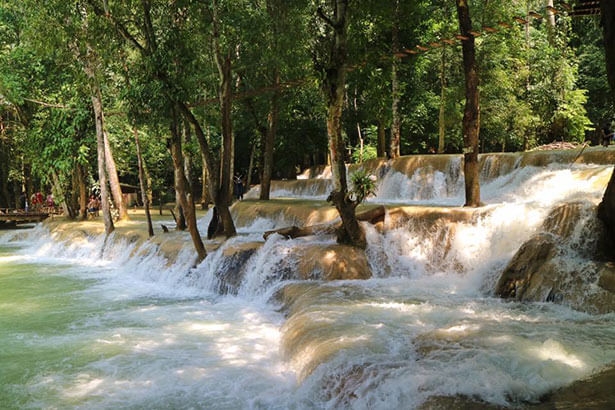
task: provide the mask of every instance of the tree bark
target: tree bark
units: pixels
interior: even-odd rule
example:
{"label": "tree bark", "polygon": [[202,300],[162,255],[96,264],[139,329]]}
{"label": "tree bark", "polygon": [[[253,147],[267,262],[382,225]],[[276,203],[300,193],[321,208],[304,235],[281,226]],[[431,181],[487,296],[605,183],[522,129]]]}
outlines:
{"label": "tree bark", "polygon": [[110,210],[110,202],[109,198],[107,177],[106,170],[106,160],[104,140],[104,118],[102,102],[99,89],[95,87],[92,92],[92,102],[94,110],[97,141],[98,163],[99,182],[100,186],[101,206],[102,213],[105,229],[107,235],[114,231],[114,225]]}
{"label": "tree bark", "polygon": [[601,23],[603,30],[603,37],[607,69],[607,75],[613,99],[615,102],[615,3],[611,0],[601,0],[600,4],[602,17],[601,18]]}
{"label": "tree bark", "polygon": [[268,123],[264,147],[263,158],[263,163],[262,178],[260,184],[260,200],[270,200],[270,194],[271,182],[273,171],[273,161],[275,138],[277,133],[277,129],[279,116],[279,93],[280,75],[278,67],[274,68],[274,80],[275,90],[273,93],[270,103],[270,111],[268,117]]}
{"label": "tree bark", "polygon": [[[602,18],[603,36],[607,70],[607,75],[614,104],[615,102],[615,2],[611,0],[601,0],[600,3]],[[606,225],[611,244],[615,244],[615,169],[614,169],[605,192],[602,200],[598,208],[598,216]]]}
{"label": "tree bark", "polygon": [[[196,136],[200,146],[201,152],[205,159],[207,169],[209,192],[214,205],[217,209],[221,219],[226,217],[226,222],[231,228],[233,233],[229,236],[234,236],[236,232],[229,208],[230,198],[223,196],[219,188],[220,184],[219,172],[219,168],[215,167],[215,162],[210,152],[208,143],[200,123],[185,104],[180,103],[179,108],[181,112],[194,128]],[[226,230],[226,225],[224,227],[227,238],[229,234]]]}
{"label": "tree bark", "polygon": [[[280,70],[277,62],[273,68],[274,90],[271,99],[266,136],[264,140],[263,149],[263,157],[259,198],[262,200],[269,200],[273,170],[274,145],[277,132],[280,111],[279,102],[280,93],[279,89],[280,81]],[[271,20],[271,31],[272,47],[274,54],[274,62],[278,59],[280,45],[278,40],[280,35],[281,7],[279,0],[267,0],[266,4],[268,14]]]}
{"label": "tree bark", "polygon": [[473,207],[480,207],[479,162],[478,163],[480,116],[479,97],[478,85],[479,81],[476,64],[474,36],[471,34],[472,26],[467,0],[456,0],[461,37],[463,36],[462,44],[463,60],[465,80],[465,96],[466,100],[462,127],[464,146],[463,150],[464,160],[465,195],[466,201],[464,206]]}
{"label": "tree bark", "polygon": [[391,77],[392,93],[392,117],[390,151],[390,155],[392,159],[400,157],[401,131],[401,120],[399,112],[400,92],[400,87],[398,75],[398,70],[400,58],[396,56],[400,49],[399,32],[399,0],[395,0],[395,6],[393,19],[392,36],[392,53],[393,55]]}
{"label": "tree bark", "polygon": [[148,236],[150,237],[154,236],[153,226],[150,211],[150,203],[148,195],[148,185],[146,180],[143,162],[137,128],[135,126],[133,129],[136,151],[138,167],[138,174],[141,193],[142,200],[147,222],[148,230]]}
{"label": "tree bark", "polygon": [[224,233],[227,238],[236,235],[236,229],[229,208],[232,202],[232,185],[234,158],[234,138],[232,126],[232,64],[230,52],[222,53],[220,45],[220,34],[218,11],[218,2],[214,0],[212,10],[212,25],[213,29],[212,38],[212,45],[215,61],[219,74],[219,99],[221,115],[222,141],[222,147],[218,191],[216,202],[216,206],[223,205],[218,207],[219,216],[224,228]]}
{"label": "tree bark", "polygon": [[195,207],[193,197],[187,188],[188,184],[184,171],[184,165],[182,149],[182,138],[179,129],[178,113],[174,109],[172,115],[170,148],[174,166],[175,184],[178,200],[183,211],[190,234],[197,253],[197,264],[206,258],[207,253],[205,248],[197,226]]}
{"label": "tree bark", "polygon": [[341,121],[344,97],[346,74],[347,42],[347,29],[348,23],[347,18],[348,0],[334,0],[333,18],[328,18],[320,8],[318,12],[320,17],[333,29],[330,52],[325,71],[322,86],[326,98],[327,108],[327,128],[332,172],[335,189],[329,196],[329,201],[334,204],[342,220],[342,225],[338,232],[338,242],[365,249],[367,245],[365,233],[357,221],[355,213],[356,203],[349,198],[344,155],[346,150],[342,132],[342,126]]}
{"label": "tree bark", "polygon": [[76,169],[79,199],[78,201],[79,205],[79,214],[82,220],[87,220],[87,202],[88,198],[87,191],[86,178],[86,174],[85,170],[83,166],[77,163]]}
{"label": "tree bark", "polygon": [[438,147],[437,152],[440,154],[444,153],[445,147],[445,118],[446,96],[446,47],[444,44],[442,47],[441,59],[440,72],[440,81],[441,93],[440,97],[439,118],[439,130]]}
{"label": "tree bark", "polygon": [[118,211],[119,219],[122,220],[128,219],[128,215],[126,205],[124,202],[116,166],[106,131],[103,130],[104,145],[105,153],[105,163],[109,182],[110,190],[115,206]]}
{"label": "tree bark", "polygon": [[386,139],[385,120],[380,117],[377,122],[377,158],[386,158]]}

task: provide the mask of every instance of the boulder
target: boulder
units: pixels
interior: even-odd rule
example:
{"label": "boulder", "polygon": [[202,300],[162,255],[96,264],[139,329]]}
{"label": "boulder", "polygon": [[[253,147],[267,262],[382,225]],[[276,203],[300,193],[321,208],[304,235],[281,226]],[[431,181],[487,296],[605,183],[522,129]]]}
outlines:
{"label": "boulder", "polygon": [[215,274],[218,280],[217,289],[218,293],[223,294],[231,294],[236,295],[246,274],[246,265],[248,261],[262,245],[262,243],[256,242],[249,242],[227,247],[223,251],[224,261]]}
{"label": "boulder", "polygon": [[541,231],[521,246],[504,270],[496,286],[495,294],[503,298],[519,301],[553,302],[566,305],[574,309],[591,313],[604,313],[615,312],[615,264],[604,258],[604,226],[593,216],[596,208],[589,208],[591,216],[586,220],[583,215],[587,215],[588,208],[582,203],[570,203],[557,208],[546,218]]}
{"label": "boulder", "polygon": [[522,245],[503,272],[496,286],[496,294],[503,298],[512,298],[519,301],[528,300],[544,300],[544,292],[551,292],[557,281],[558,273],[550,262],[556,253],[556,237],[550,234],[541,233]]}
{"label": "boulder", "polygon": [[[604,223],[606,227],[608,241],[609,243],[609,248],[612,250],[615,248],[615,170],[614,170],[609,182],[601,203],[598,205],[598,216]],[[608,254],[611,261],[615,261],[615,251],[613,251]]]}

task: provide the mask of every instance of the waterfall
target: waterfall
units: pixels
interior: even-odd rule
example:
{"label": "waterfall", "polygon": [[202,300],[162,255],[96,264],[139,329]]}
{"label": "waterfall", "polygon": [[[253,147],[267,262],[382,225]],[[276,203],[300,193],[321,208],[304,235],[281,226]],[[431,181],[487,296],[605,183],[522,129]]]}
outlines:
{"label": "waterfall", "polygon": [[[0,377],[0,400],[9,408],[225,408],[370,409],[447,407],[448,396],[470,409],[478,400],[498,406],[517,407],[539,402],[547,393],[590,375],[615,361],[615,317],[611,310],[591,312],[583,306],[609,302],[604,289],[613,286],[604,267],[592,258],[600,226],[594,214],[613,169],[615,151],[589,149],[577,158],[577,152],[481,155],[481,208],[463,208],[463,169],[460,155],[415,156],[348,167],[349,174],[361,167],[377,177],[377,192],[359,210],[385,206],[384,223],[363,223],[369,244],[364,253],[339,246],[331,233],[323,228],[313,235],[290,239],[274,233],[264,240],[263,232],[291,226],[321,226],[339,221],[336,209],[324,200],[332,186],[328,168],[307,171],[294,181],[276,181],[272,186],[272,201],[259,202],[254,188],[230,208],[239,233],[235,238],[206,241],[208,256],[197,267],[188,233],[173,231],[150,238],[139,234],[132,222],[121,222],[107,239],[96,224],[44,223],[32,229],[0,232],[0,321],[6,324],[0,336],[4,365]],[[542,250],[551,257],[538,267],[545,275],[513,280],[553,281],[550,291],[526,302],[504,301],[495,294],[504,272],[529,263],[523,257]],[[332,272],[345,269],[367,280],[331,280]],[[199,229],[205,233],[211,211],[198,221]],[[538,294],[541,288],[516,287],[514,291]],[[567,280],[556,280],[553,272],[565,272]],[[171,219],[159,221],[172,227]],[[357,269],[367,266],[369,275]]]}

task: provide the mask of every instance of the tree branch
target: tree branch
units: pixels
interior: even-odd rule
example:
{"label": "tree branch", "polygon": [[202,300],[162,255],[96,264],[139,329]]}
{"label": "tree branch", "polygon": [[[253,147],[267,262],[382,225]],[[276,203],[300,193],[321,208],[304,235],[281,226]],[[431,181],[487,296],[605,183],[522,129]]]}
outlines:
{"label": "tree branch", "polygon": [[325,23],[329,25],[333,28],[336,29],[338,25],[332,21],[329,17],[326,16],[322,8],[323,7],[318,7],[317,10],[317,14]]}

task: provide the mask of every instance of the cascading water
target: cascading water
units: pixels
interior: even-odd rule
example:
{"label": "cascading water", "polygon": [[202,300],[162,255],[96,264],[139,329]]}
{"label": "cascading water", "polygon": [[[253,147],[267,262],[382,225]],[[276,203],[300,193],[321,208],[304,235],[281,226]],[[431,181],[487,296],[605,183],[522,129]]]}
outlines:
{"label": "cascading water", "polygon": [[[592,315],[558,304],[505,302],[494,296],[494,287],[502,271],[522,244],[540,231],[554,208],[574,202],[588,221],[613,169],[610,165],[561,163],[537,164],[508,155],[506,159],[484,158],[481,193],[485,206],[476,211],[457,207],[463,203],[463,182],[458,155],[371,170],[379,177],[377,196],[368,202],[388,207],[384,227],[365,225],[369,244],[366,251],[373,278],[363,281],[298,280],[299,255],[307,246],[332,246],[336,240],[327,234],[287,240],[276,234],[263,241],[263,231],[303,223],[323,223],[336,217],[322,202],[322,181],[315,192],[308,181],[273,184],[273,206],[259,208],[259,203],[247,200],[232,207],[240,235],[215,247],[198,267],[192,267],[194,255],[188,239],[178,235],[172,261],[161,251],[167,244],[131,240],[114,233],[108,240],[82,232],[61,235],[42,226],[29,230],[0,232],[0,398],[3,408],[126,408],[223,409],[418,408],[436,397],[462,395],[504,406],[535,403],[543,394],[588,375],[615,360],[615,314]],[[571,250],[586,242],[587,231],[571,225]],[[562,264],[574,265],[581,256],[573,252],[559,257]],[[198,222],[205,233],[209,215]]]}

